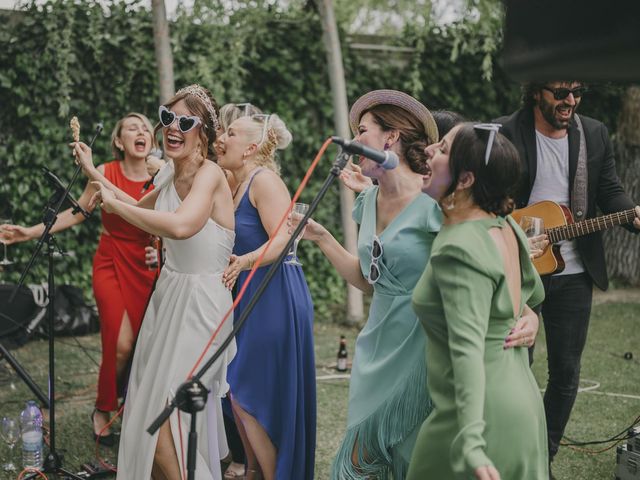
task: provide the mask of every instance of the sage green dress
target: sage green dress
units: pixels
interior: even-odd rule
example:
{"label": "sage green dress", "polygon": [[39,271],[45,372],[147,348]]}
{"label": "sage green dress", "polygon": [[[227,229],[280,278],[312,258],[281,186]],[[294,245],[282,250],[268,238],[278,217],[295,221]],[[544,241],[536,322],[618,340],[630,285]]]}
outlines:
{"label": "sage green dress", "polygon": [[[351,374],[346,434],[334,460],[331,475],[332,480],[405,479],[417,433],[432,407],[426,384],[425,350],[426,336],[411,305],[411,294],[427,264],[432,244],[441,225],[442,214],[436,202],[425,194],[418,194],[415,199],[404,208],[378,236],[384,250],[378,262],[381,277],[375,284],[367,321],[357,338]],[[356,200],[352,216],[359,225],[358,252],[362,274],[366,279],[370,272],[373,237],[376,233],[376,205],[378,186],[373,186],[361,193]],[[352,452],[358,444],[358,467],[353,467]]]}
{"label": "sage green dress", "polygon": [[544,295],[542,283],[530,260],[526,237],[510,216],[470,221],[443,227],[433,246],[430,262],[416,286],[413,296],[413,305],[427,333],[427,383],[435,408],[419,431],[407,478],[411,480],[426,480],[473,479],[475,467],[493,464],[504,480],[548,480],[547,436],[543,404],[539,389],[529,366],[527,347],[503,349],[504,340],[516,323],[512,302],[505,275],[502,257],[488,231],[492,227],[504,228],[507,222],[514,228],[519,242],[521,273],[521,300],[518,310],[521,314],[525,303],[532,307],[542,302]]}

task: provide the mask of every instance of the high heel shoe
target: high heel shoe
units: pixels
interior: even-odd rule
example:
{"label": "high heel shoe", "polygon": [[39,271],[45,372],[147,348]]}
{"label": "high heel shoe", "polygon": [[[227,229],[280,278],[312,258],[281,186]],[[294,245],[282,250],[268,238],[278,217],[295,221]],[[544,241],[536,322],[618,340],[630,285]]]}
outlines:
{"label": "high heel shoe", "polygon": [[106,435],[100,435],[95,433],[95,426],[94,419],[95,413],[99,410],[95,407],[90,416],[92,429],[93,439],[94,443],[97,442],[106,447],[111,447],[115,445],[115,436],[113,432]]}

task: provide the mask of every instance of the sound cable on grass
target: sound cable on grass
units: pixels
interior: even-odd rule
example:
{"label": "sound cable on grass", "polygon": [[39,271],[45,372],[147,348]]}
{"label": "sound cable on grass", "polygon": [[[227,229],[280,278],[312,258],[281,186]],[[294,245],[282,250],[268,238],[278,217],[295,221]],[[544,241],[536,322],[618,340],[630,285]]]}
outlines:
{"label": "sound cable on grass", "polygon": [[[633,428],[640,424],[640,415],[632,422],[632,424],[613,436],[605,440],[597,440],[582,442],[572,439],[566,436],[562,437],[568,441],[566,442],[561,442],[560,445],[591,454],[596,454],[605,452],[613,448],[622,442],[636,436],[629,433]],[[592,445],[599,445],[611,443],[612,441],[613,443],[605,448],[600,450],[592,450],[581,447]]]}
{"label": "sound cable on grass", "polygon": [[114,422],[122,413],[124,409],[124,403],[110,420],[99,432],[96,438],[95,447],[95,454],[96,458],[101,466],[111,472],[117,473],[117,468],[115,468],[111,465],[107,463],[100,455],[100,437],[104,431],[111,427]]}

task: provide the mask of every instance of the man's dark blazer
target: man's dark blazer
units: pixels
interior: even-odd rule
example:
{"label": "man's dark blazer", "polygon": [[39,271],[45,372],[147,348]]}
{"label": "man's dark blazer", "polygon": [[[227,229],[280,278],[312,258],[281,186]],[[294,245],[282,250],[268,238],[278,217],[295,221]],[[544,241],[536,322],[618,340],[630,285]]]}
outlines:
{"label": "man's dark blazer", "polygon": [[[634,204],[630,198],[626,196],[616,172],[613,150],[607,128],[600,121],[580,115],[586,140],[588,181],[587,194],[588,207],[585,218],[598,216],[597,207],[605,214],[633,208]],[[522,178],[516,194],[517,209],[527,206],[536,175],[537,167],[536,143],[533,108],[523,108],[510,115],[494,120],[502,125],[500,132],[512,141],[520,155],[522,170]],[[577,247],[586,270],[596,285],[604,291],[609,287],[601,231],[577,239]],[[573,118],[568,129],[569,153],[569,191],[571,192],[576,172],[580,140],[580,134]],[[638,232],[632,226],[629,231]]]}

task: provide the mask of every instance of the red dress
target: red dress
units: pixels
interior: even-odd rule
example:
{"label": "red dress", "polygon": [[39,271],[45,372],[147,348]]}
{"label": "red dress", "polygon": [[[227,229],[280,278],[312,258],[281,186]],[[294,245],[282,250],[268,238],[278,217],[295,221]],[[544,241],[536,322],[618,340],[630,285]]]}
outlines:
{"label": "red dress", "polygon": [[[156,274],[156,270],[150,270],[145,263],[145,247],[150,245],[150,235],[142,230],[128,223],[117,215],[106,213],[103,209],[101,216],[104,229],[93,261],[93,289],[101,324],[102,350],[102,358],[99,375],[96,408],[105,411],[117,410],[119,395],[116,376],[116,347],[124,312],[127,312],[135,339],[138,334]],[[141,198],[144,181],[132,181],[125,177],[121,167],[121,160],[105,164],[105,177],[120,189],[136,199]]]}

